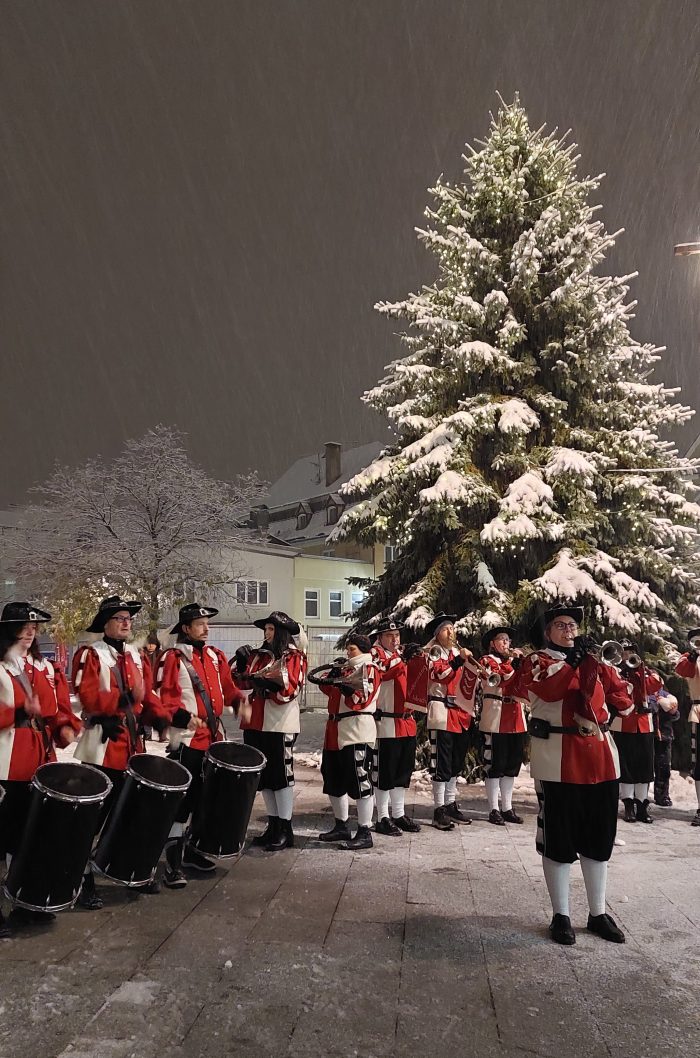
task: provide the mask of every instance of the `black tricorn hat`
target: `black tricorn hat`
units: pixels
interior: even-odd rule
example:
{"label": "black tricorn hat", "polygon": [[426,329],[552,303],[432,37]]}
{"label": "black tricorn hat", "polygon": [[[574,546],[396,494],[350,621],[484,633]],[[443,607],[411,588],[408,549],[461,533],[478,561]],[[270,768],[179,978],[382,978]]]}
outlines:
{"label": "black tricorn hat", "polygon": [[35,606],[26,602],[9,602],[3,608],[0,623],[6,623],[15,622],[24,624],[29,623],[44,623],[51,620],[51,615]]}
{"label": "black tricorn hat", "polygon": [[689,629],[687,635],[688,640],[696,637],[700,637],[700,628],[695,628],[693,629]]}
{"label": "black tricorn hat", "polygon": [[496,626],[486,630],[482,635],[481,641],[483,650],[488,650],[493,639],[500,634],[507,634],[511,640],[514,640],[517,634],[516,630],[509,626]]}
{"label": "black tricorn hat", "polygon": [[285,613],[281,611],[273,611],[269,616],[263,619],[259,619],[253,622],[254,626],[264,630],[266,624],[272,624],[279,628],[284,629],[294,636],[300,633],[300,625]]}
{"label": "black tricorn hat", "polygon": [[531,634],[533,642],[537,644],[543,642],[545,629],[550,623],[559,617],[570,617],[579,625],[583,622],[584,612],[583,607],[571,606],[561,604],[544,610],[534,622],[531,629]]}
{"label": "black tricorn hat", "polygon": [[381,618],[379,622],[369,630],[368,635],[370,639],[374,639],[386,632],[400,632],[405,626],[391,617]]}
{"label": "black tricorn hat", "polygon": [[188,624],[197,619],[205,617],[207,618],[216,616],[220,611],[215,608],[202,606],[198,603],[194,602],[186,605],[180,608],[178,621],[171,630],[169,634],[179,634],[182,630],[182,624]]}
{"label": "black tricorn hat", "polygon": [[132,600],[126,601],[121,599],[119,595],[115,595],[106,598],[101,601],[96,615],[93,619],[91,624],[85,631],[96,633],[103,632],[106,622],[115,614],[123,610],[127,611],[133,616],[141,610],[142,606],[140,602]]}
{"label": "black tricorn hat", "polygon": [[424,627],[423,632],[428,640],[432,639],[440,626],[446,623],[454,624],[457,619],[456,615],[440,612]]}
{"label": "black tricorn hat", "polygon": [[346,645],[355,645],[364,654],[370,653],[372,646],[370,639],[368,636],[355,632],[348,634],[346,641]]}

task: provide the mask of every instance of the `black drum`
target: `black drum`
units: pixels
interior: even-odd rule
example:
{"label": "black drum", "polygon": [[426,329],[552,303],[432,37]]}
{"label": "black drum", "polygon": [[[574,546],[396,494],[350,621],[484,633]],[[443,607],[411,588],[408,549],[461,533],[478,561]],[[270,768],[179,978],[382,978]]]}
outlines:
{"label": "black drum", "polygon": [[266,765],[266,757],[254,747],[231,741],[221,741],[213,744],[207,751],[204,759],[202,794],[192,822],[190,842],[200,853],[220,858],[239,856],[243,848],[261,772]]}
{"label": "black drum", "polygon": [[190,784],[191,777],[187,769],[174,760],[152,754],[131,755],[126,771],[124,786],[98,842],[92,861],[93,868],[106,877],[129,887],[146,886],[152,879],[179,807]]}
{"label": "black drum", "polygon": [[73,906],[78,895],[104,802],[112,787],[110,780],[100,771],[90,765],[69,761],[44,764],[38,768],[30,786],[30,803],[27,821],[19,851],[13,858],[4,887],[6,893],[16,906],[35,911],[56,912]]}

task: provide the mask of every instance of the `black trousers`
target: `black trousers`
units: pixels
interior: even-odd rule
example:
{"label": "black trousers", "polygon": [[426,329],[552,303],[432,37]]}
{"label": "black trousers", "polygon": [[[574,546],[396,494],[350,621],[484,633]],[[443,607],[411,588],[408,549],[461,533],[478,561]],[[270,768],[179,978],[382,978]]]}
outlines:
{"label": "black trousers", "polygon": [[654,795],[655,799],[659,799],[668,795],[671,775],[672,742],[655,739],[654,746]]}
{"label": "black trousers", "polygon": [[0,785],[6,793],[0,805],[0,856],[8,853],[14,855],[19,851],[29,812],[31,786],[28,781],[2,780]]}
{"label": "black trousers", "polygon": [[201,797],[203,778],[203,765],[206,751],[194,749],[183,743],[174,752],[169,755],[172,759],[177,761],[185,767],[191,776],[191,782],[187,792],[178,810],[176,817],[176,822],[184,824],[196,810],[199,804]]}
{"label": "black trousers", "polygon": [[539,804],[536,839],[537,851],[548,858],[561,863],[572,863],[581,855],[594,860],[605,861],[610,860],[616,835],[619,782],[615,780],[588,785],[536,780],[535,787]]}

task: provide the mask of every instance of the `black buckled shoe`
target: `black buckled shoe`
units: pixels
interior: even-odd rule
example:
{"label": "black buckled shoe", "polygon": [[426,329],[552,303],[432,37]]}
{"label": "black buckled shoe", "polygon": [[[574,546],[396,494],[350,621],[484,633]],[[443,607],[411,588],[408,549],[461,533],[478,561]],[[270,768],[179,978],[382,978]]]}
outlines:
{"label": "black buckled shoe", "polygon": [[505,826],[505,821],[503,816],[498,809],[492,809],[489,813],[488,822],[494,825],[501,826]]}
{"label": "black buckled shoe", "polygon": [[635,801],[633,798],[623,798],[623,804],[625,809],[623,819],[626,822],[632,823],[636,822]]}
{"label": "black buckled shoe", "polygon": [[649,824],[655,822],[649,812],[649,800],[639,801],[641,800],[635,800],[636,812],[636,821]]}
{"label": "black buckled shoe", "polygon": [[184,851],[182,862],[183,867],[194,869],[204,873],[216,871],[216,863],[201,853],[191,845],[187,845]]}
{"label": "black buckled shoe", "polygon": [[276,838],[270,841],[266,846],[266,851],[280,851],[294,846],[294,835],[291,820],[280,819],[278,821],[278,832]]}
{"label": "black buckled shoe", "polygon": [[506,823],[519,824],[523,824],[524,822],[523,818],[517,815],[515,811],[511,808],[506,810],[501,813],[503,819]]}
{"label": "black buckled shoe", "polygon": [[343,821],[336,819],[333,828],[318,835],[318,840],[323,842],[332,843],[350,840],[352,835],[347,819]]}
{"label": "black buckled shoe", "polygon": [[277,840],[279,828],[279,817],[269,816],[266,829],[262,833],[251,840],[251,846],[265,848],[272,841]]}
{"label": "black buckled shoe", "polygon": [[98,910],[103,908],[103,902],[97,891],[94,880],[94,874],[90,873],[84,876],[77,902],[79,906],[87,910]]}
{"label": "black buckled shoe", "polygon": [[141,889],[141,892],[147,895],[158,895],[161,891],[161,887],[157,875],[154,875],[152,879]]}
{"label": "black buckled shoe", "polygon": [[339,844],[338,848],[344,850],[355,851],[373,848],[373,843],[372,836],[369,827],[363,826],[358,826],[355,836],[350,839]]}
{"label": "black buckled shoe", "polygon": [[445,806],[441,806],[434,809],[433,820],[433,826],[437,829],[443,831],[450,831],[455,828],[455,824],[446,814],[446,810]]}
{"label": "black buckled shoe", "polygon": [[421,829],[421,825],[414,820],[404,814],[403,816],[396,818],[392,818],[393,823],[403,831],[410,833],[418,833]]}
{"label": "black buckled shoe", "polygon": [[561,914],[555,914],[553,917],[549,927],[549,932],[552,940],[559,944],[566,945],[572,945],[576,943],[576,936],[569,917]]}
{"label": "black buckled shoe", "polygon": [[453,801],[445,806],[445,812],[448,818],[453,821],[462,824],[468,825],[472,823],[472,818],[461,812],[456,801]]}
{"label": "black buckled shoe", "polygon": [[388,817],[384,817],[377,821],[374,828],[376,833],[386,836],[402,836],[402,830]]}
{"label": "black buckled shoe", "polygon": [[601,937],[602,939],[616,943],[625,943],[625,935],[610,915],[605,913],[598,916],[588,915],[587,929],[591,932]]}

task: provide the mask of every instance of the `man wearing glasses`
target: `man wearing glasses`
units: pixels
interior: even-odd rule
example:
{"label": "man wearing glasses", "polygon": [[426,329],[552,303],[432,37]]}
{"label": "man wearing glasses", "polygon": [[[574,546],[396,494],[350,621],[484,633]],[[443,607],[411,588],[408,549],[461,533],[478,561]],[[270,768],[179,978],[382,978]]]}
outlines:
{"label": "man wearing glasses", "polygon": [[530,695],[531,768],[539,803],[536,845],[542,857],[544,874],[554,913],[549,929],[553,940],[561,944],[575,944],[575,934],[569,915],[569,890],[570,864],[580,858],[589,907],[587,929],[605,940],[622,943],[626,937],[606,911],[605,899],[607,864],[612,852],[616,832],[619,785],[619,761],[615,744],[608,732],[609,716],[593,640],[577,633],[584,614],[582,608],[558,606],[545,611],[537,630],[544,638],[544,647],[526,658],[518,675],[518,687]]}
{"label": "man wearing glasses", "polygon": [[[170,717],[153,692],[150,666],[145,670],[138,650],[126,642],[131,636],[133,616],[142,608],[137,601],[124,601],[116,594],[103,600],[87,632],[102,633],[103,638],[78,650],[74,659],[72,673],[73,686],[82,706],[85,727],[75,751],[75,759],[100,767],[112,782],[112,790],[104,803],[102,825],[106,820],[121,791],[129,758],[135,752],[143,751],[138,719],[145,705],[148,709],[151,722],[166,724]],[[92,874],[87,873],[78,900],[81,906],[94,910],[102,908],[102,901],[96,891]]]}

